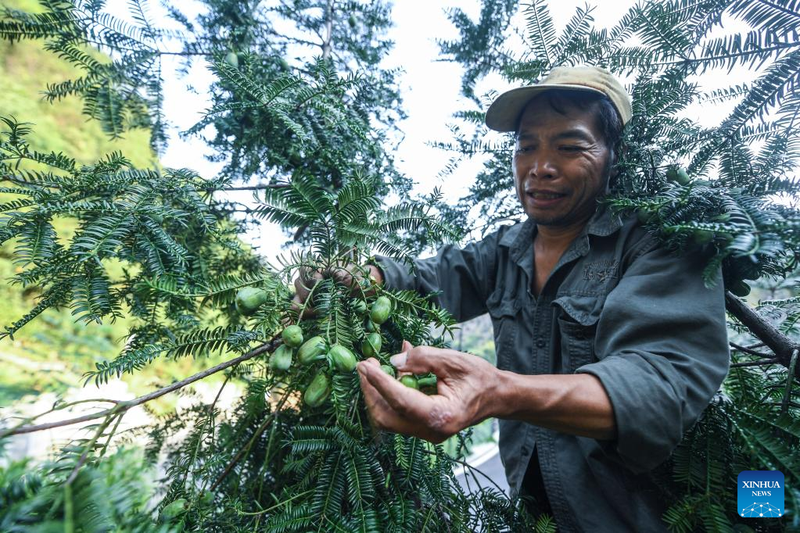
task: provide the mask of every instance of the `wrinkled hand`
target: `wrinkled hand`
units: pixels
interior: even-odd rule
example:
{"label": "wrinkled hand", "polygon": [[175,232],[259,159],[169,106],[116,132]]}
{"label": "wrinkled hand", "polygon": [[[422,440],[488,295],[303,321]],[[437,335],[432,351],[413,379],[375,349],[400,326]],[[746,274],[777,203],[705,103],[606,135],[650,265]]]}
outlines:
{"label": "wrinkled hand", "polygon": [[392,362],[401,373],[421,374],[431,372],[437,376],[437,394],[429,396],[417,390],[405,386],[381,370],[379,362],[373,358],[360,362],[357,367],[369,415],[376,428],[418,437],[437,444],[463,429],[475,424],[492,415],[493,403],[496,398],[497,369],[479,357],[452,350],[424,346],[416,347],[405,341],[403,345],[404,352],[393,356]]}
{"label": "wrinkled hand", "polygon": [[[306,267],[301,267],[298,278],[294,281],[296,293],[293,299],[293,308],[298,311],[302,308],[313,288],[320,280],[331,277],[335,283],[351,288],[353,294],[370,295],[374,290],[374,285],[370,277],[375,278],[375,284],[381,284],[383,280],[380,269],[373,265],[361,266],[350,263],[343,265],[337,266],[324,270],[312,270]],[[305,308],[304,316],[314,316],[315,312],[310,303]]]}

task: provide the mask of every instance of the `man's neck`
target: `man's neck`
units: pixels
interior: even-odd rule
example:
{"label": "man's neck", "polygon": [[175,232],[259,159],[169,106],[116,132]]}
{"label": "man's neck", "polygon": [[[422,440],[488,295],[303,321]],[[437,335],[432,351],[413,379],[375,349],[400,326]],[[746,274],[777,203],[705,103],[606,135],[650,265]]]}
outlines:
{"label": "man's neck", "polygon": [[572,241],[581,233],[588,223],[588,218],[587,220],[568,226],[563,226],[537,225],[537,231],[535,239],[538,246],[548,249],[561,249],[562,251],[567,248]]}

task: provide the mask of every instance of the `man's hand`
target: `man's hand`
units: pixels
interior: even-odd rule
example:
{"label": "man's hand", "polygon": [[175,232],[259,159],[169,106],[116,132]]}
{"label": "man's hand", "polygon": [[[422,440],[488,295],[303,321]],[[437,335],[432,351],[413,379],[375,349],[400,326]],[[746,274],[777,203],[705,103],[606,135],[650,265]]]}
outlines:
{"label": "man's hand", "polygon": [[[325,271],[317,270],[312,271],[304,267],[300,269],[299,277],[294,280],[296,293],[293,299],[293,307],[299,311],[303,306],[314,287],[318,282],[327,277],[333,279],[335,283],[350,287],[353,294],[360,294],[369,295],[373,290],[374,285],[379,285],[383,283],[383,277],[379,268],[373,265],[359,266],[351,263],[344,265],[333,267]],[[305,316],[314,316],[314,311],[310,304],[305,307]]]}
{"label": "man's hand", "polygon": [[421,374],[431,372],[437,376],[437,394],[430,396],[405,386],[381,370],[379,362],[372,358],[358,364],[358,370],[367,407],[372,421],[377,428],[419,437],[438,444],[463,429],[475,424],[492,415],[498,371],[495,367],[478,357],[457,351],[424,346],[413,348],[409,342],[404,342],[403,353],[393,356],[392,362],[401,373]]}

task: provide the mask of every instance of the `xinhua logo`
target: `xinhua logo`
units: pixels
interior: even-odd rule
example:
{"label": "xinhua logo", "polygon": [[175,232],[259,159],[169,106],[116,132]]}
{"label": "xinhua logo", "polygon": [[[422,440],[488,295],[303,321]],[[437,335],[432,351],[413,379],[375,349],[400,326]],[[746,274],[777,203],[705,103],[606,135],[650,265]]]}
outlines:
{"label": "xinhua logo", "polygon": [[784,474],[779,471],[742,471],[738,476],[738,509],[740,516],[750,518],[775,518],[783,516],[784,510]]}

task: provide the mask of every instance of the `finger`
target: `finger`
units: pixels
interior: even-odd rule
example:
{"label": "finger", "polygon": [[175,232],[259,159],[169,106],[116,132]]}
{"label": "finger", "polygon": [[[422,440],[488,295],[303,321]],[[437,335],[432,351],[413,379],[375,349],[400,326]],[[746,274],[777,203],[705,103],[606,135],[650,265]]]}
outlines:
{"label": "finger", "polygon": [[310,287],[307,287],[300,276],[294,280],[294,284],[296,291],[296,296],[301,303],[306,300],[310,292]]}
{"label": "finger", "polygon": [[407,346],[404,341],[404,351],[391,357],[390,361],[399,371],[417,374],[422,374],[430,372],[442,377],[462,368],[465,363],[465,355],[460,352],[427,346],[419,346],[405,350]]}
{"label": "finger", "polygon": [[419,424],[415,424],[403,417],[392,408],[366,378],[363,371],[359,369],[359,377],[371,425],[375,430],[385,430],[410,435],[430,438],[433,436],[425,434],[425,428]]}
{"label": "finger", "polygon": [[391,408],[404,418],[427,426],[428,422],[428,414],[432,411],[433,401],[426,395],[414,389],[405,386],[373,365],[365,365],[358,369],[369,384],[375,389]]}
{"label": "finger", "polygon": [[303,311],[303,316],[299,318],[307,318],[316,316],[316,311],[314,307],[309,304],[304,304],[296,294],[292,300],[291,305],[291,309],[298,314],[303,310]]}

